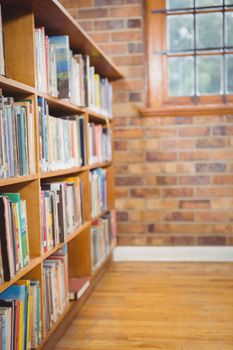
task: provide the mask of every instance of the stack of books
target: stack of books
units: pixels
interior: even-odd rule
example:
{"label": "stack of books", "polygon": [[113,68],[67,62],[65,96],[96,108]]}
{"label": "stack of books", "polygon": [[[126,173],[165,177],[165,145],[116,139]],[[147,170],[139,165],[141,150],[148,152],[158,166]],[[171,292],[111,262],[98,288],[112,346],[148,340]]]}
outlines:
{"label": "stack of books", "polygon": [[111,129],[103,126],[104,125],[92,123],[88,123],[88,135],[89,157],[89,164],[92,165],[97,163],[101,163],[111,161],[112,159],[112,135]]}
{"label": "stack of books", "polygon": [[0,294],[0,345],[1,349],[9,350],[14,349],[22,349],[24,350],[38,347],[40,345],[42,336],[41,331],[41,313],[40,288],[39,281],[27,280],[19,280],[19,281]]}
{"label": "stack of books", "polygon": [[94,170],[93,169],[90,173],[91,193],[91,218],[95,218],[99,215],[104,211],[106,211],[108,206],[107,199],[107,173],[106,169],[99,168]]}
{"label": "stack of books", "polygon": [[20,102],[14,102],[15,99],[4,97],[0,91],[0,136],[1,134],[0,143],[0,178],[5,178],[36,173],[35,172],[35,144],[34,121],[33,105],[31,100],[27,100]]}
{"label": "stack of books", "polygon": [[40,159],[41,167],[41,171],[45,172],[82,166],[86,165],[86,156],[85,152],[86,146],[84,122],[84,116],[74,116],[61,118],[50,116],[47,101],[42,98],[38,98],[39,129]]}
{"label": "stack of books", "polygon": [[61,249],[44,261],[43,266],[43,278],[45,294],[44,297],[44,320],[45,318],[44,330],[45,336],[54,324],[58,321],[59,317],[63,314],[66,309],[68,305],[69,299],[69,291],[68,268],[68,264],[67,245],[64,245],[62,249]]}
{"label": "stack of books", "polygon": [[42,249],[45,254],[60,243],[65,242],[68,235],[74,233],[76,229],[84,223],[83,200],[83,184],[80,178],[69,178],[69,182],[62,182],[44,183],[42,184],[41,199],[41,211],[42,233]]}
{"label": "stack of books", "polygon": [[96,270],[103,262],[106,258],[110,252],[112,248],[112,243],[113,237],[112,230],[111,213],[109,213],[103,216],[94,223],[93,224],[91,228],[92,246],[92,264],[93,270]]}
{"label": "stack of books", "polygon": [[0,247],[0,283],[11,280],[20,270],[28,265],[29,261],[29,252],[28,233],[27,222],[26,201],[21,198],[19,193],[7,193],[0,195]]}
{"label": "stack of books", "polygon": [[73,55],[72,51],[70,50],[69,37],[65,35],[61,36],[49,36],[45,35],[45,29],[42,27],[35,29],[36,57],[37,89],[42,92],[47,93],[58,98],[67,100],[81,107],[87,107],[110,118],[112,117],[112,88],[108,79],[102,77],[96,72],[94,67],[90,65],[90,56],[78,54]]}

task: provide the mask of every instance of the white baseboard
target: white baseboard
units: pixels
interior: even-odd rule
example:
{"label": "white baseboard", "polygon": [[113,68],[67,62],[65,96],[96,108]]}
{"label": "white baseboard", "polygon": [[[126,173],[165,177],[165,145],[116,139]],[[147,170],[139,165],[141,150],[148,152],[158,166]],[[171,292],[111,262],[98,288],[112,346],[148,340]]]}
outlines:
{"label": "white baseboard", "polygon": [[214,247],[196,247],[192,246],[186,247],[162,247],[130,246],[118,246],[114,251],[114,255],[113,257],[114,261],[155,261],[160,262],[165,261],[196,262],[233,262],[233,247],[216,246]]}

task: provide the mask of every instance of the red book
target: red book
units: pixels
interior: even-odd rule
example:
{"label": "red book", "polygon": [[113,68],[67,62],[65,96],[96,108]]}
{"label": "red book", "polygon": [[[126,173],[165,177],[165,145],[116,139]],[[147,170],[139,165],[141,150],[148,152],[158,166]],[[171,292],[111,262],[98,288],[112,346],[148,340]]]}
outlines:
{"label": "red book", "polygon": [[82,295],[83,295],[90,285],[90,282],[88,278],[86,277],[82,278],[70,278],[69,281],[69,294],[70,300],[75,300],[80,299]]}

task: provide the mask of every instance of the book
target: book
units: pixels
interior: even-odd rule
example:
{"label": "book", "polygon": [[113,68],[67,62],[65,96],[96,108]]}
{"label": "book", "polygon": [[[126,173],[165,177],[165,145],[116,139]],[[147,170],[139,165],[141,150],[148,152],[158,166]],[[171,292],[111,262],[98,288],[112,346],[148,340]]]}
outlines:
{"label": "book", "polygon": [[83,197],[83,189],[82,180],[77,177],[69,177],[66,182],[47,182],[42,184],[41,201],[42,245],[44,253],[51,250],[54,247],[61,243],[65,242],[68,235],[74,233],[84,222]]}
{"label": "book", "polygon": [[106,258],[110,252],[113,246],[114,239],[112,229],[111,216],[111,212],[103,216],[94,222],[91,227],[91,241],[92,263],[92,267],[94,271],[100,266]]}
{"label": "book", "polygon": [[69,299],[72,300],[77,300],[81,298],[89,287],[90,285],[90,280],[86,277],[82,278],[69,278]]}
{"label": "book", "polygon": [[51,46],[51,44],[53,44],[55,48],[56,64],[57,78],[57,82],[58,96],[60,99],[68,99],[71,97],[70,88],[70,57],[69,38],[66,34],[61,36],[49,36],[48,40]]}
{"label": "book", "polygon": [[98,163],[106,162],[112,160],[112,140],[111,129],[100,124],[90,123],[88,123],[88,138],[89,160],[89,164],[92,165]]}
{"label": "book", "polygon": [[49,111],[47,103],[43,98],[38,98],[39,126],[39,136],[40,160],[41,170],[45,172],[82,166],[86,164],[86,158],[85,149],[86,143],[85,136],[84,117],[82,116],[66,116],[65,118],[59,117],[54,117],[49,115]]}
{"label": "book", "polygon": [[44,329],[45,334],[47,334],[51,328],[57,321],[59,317],[63,314],[68,305],[69,296],[68,291],[68,277],[67,248],[65,248],[56,254],[50,256],[49,259],[46,259],[43,264],[43,281],[45,290],[44,299],[44,307],[43,311],[45,320]]}
{"label": "book", "polygon": [[94,219],[104,211],[107,210],[108,205],[107,200],[107,173],[106,169],[98,168],[99,169],[92,170],[90,173],[91,195],[91,217]]}
{"label": "book", "polygon": [[5,98],[0,92],[0,134],[3,136],[0,140],[0,178],[5,178],[35,173],[35,150],[34,109],[33,103],[29,100],[15,103],[13,98]]}

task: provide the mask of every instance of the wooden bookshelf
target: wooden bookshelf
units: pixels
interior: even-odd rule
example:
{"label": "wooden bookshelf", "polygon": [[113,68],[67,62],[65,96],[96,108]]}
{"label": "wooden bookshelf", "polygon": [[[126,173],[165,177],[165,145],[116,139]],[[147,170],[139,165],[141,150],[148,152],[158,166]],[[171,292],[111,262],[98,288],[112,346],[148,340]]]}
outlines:
{"label": "wooden bookshelf", "polygon": [[[48,180],[65,181],[71,177],[77,177],[81,179],[84,187],[85,199],[83,204],[84,210],[84,224],[67,236],[66,243],[68,247],[68,259],[69,273],[71,277],[89,277],[91,285],[86,295],[79,301],[69,304],[64,312],[50,330],[48,335],[44,336],[38,349],[46,348],[53,337],[59,338],[59,330],[63,328],[63,320],[67,326],[67,319],[71,320],[74,315],[74,310],[78,311],[110,261],[112,253],[110,253],[98,269],[93,274],[92,267],[91,244],[91,225],[101,217],[114,208],[114,177],[112,161],[79,167],[46,172],[40,172],[39,147],[38,112],[36,106],[38,97],[42,97],[47,100],[50,112],[56,116],[83,115],[85,124],[86,138],[88,137],[87,128],[88,122],[105,125],[110,128],[112,127],[111,119],[87,108],[80,107],[66,100],[60,100],[47,94],[39,92],[36,88],[34,26],[44,26],[48,35],[69,35],[71,48],[74,53],[80,53],[90,55],[91,65],[95,66],[96,71],[102,76],[112,80],[123,78],[121,72],[63,7],[57,0],[0,0],[2,10],[5,53],[6,76],[0,76],[0,86],[4,96],[14,97],[15,101],[22,99],[32,99],[34,103],[35,141],[35,150],[36,169],[34,174],[9,178],[0,179],[0,193],[9,192],[19,192],[22,198],[27,200],[27,209],[29,240],[30,259],[29,264],[18,272],[13,279],[0,285],[0,292],[5,290],[21,278],[36,279],[41,282],[41,297],[43,301],[43,262],[59,249],[63,247],[64,243],[60,243],[48,252],[42,254],[41,209],[41,200],[40,195],[41,185]],[[90,202],[91,198],[89,177],[91,170],[102,168],[107,169],[108,208],[94,219],[91,218]],[[88,145],[85,153],[88,155]],[[44,320],[42,316],[42,325]]]}

